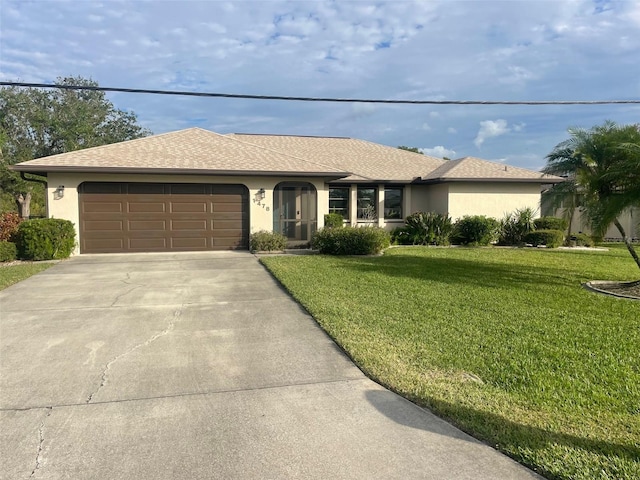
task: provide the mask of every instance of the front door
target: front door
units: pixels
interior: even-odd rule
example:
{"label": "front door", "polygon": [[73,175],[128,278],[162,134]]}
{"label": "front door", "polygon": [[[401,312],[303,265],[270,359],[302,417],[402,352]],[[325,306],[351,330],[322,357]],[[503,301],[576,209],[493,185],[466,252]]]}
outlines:
{"label": "front door", "polygon": [[313,185],[306,183],[298,183],[284,182],[275,187],[274,194],[274,231],[284,234],[291,244],[309,242],[317,227],[317,200],[316,191]]}

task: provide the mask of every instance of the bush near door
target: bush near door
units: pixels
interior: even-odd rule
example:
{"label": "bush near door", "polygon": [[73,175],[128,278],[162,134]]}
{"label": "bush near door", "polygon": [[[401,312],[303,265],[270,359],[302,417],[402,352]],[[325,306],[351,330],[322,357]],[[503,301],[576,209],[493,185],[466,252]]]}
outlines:
{"label": "bush near door", "polygon": [[312,247],[323,254],[336,255],[370,255],[377,254],[390,245],[390,233],[381,228],[377,227],[345,227],[343,228],[324,228],[316,233],[312,240]]}
{"label": "bush near door", "polygon": [[283,251],[287,246],[287,237],[277,232],[271,232],[263,230],[250,235],[250,252],[263,251]]}
{"label": "bush near door", "polygon": [[18,258],[26,260],[47,260],[68,258],[75,248],[75,230],[72,222],[67,220],[66,219],[37,219],[24,221],[19,226],[16,235],[16,244],[18,252]]}

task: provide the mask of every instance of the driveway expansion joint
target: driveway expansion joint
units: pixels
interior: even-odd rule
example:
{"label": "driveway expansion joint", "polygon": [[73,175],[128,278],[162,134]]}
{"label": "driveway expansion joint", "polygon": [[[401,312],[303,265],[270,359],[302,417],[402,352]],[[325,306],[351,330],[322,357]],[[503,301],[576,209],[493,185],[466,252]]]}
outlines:
{"label": "driveway expansion joint", "polygon": [[70,403],[45,406],[35,406],[20,408],[0,408],[0,412],[22,412],[42,409],[80,407],[106,405],[132,402],[157,400],[223,394],[281,389],[319,385],[327,384],[326,385],[342,383],[363,382],[372,382],[378,384],[370,379],[362,375],[354,378],[343,378],[331,380],[323,380],[310,382],[290,383],[267,385],[255,387],[245,388],[211,390],[198,392],[188,392],[145,397],[129,398],[112,400],[76,403]]}

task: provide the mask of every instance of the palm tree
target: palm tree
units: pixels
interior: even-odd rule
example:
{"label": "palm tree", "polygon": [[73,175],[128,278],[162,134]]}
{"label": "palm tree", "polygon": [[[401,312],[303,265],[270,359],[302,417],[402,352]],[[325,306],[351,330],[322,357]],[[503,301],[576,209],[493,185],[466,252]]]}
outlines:
{"label": "palm tree", "polygon": [[579,191],[583,196],[582,208],[594,234],[602,237],[612,222],[619,231],[630,254],[640,269],[640,260],[618,217],[628,207],[640,204],[640,171],[637,167],[640,162],[640,129],[638,125],[620,126],[608,120],[603,125],[593,127],[589,130],[578,128],[569,129],[570,138],[557,145],[547,157],[547,166],[543,169],[543,173],[566,176],[568,184],[559,184],[550,190],[552,195]]}

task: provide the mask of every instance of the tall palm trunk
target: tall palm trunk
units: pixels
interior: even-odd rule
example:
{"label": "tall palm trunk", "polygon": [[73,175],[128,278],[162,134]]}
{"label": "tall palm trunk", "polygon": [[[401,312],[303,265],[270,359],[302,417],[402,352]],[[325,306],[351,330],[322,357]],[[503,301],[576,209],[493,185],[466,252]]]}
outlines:
{"label": "tall palm trunk", "polygon": [[621,234],[624,242],[629,252],[637,264],[638,268],[640,268],[640,259],[637,254],[631,242],[631,239],[627,237],[626,233],[623,227],[620,223],[617,217],[614,221],[614,224],[617,228]]}

